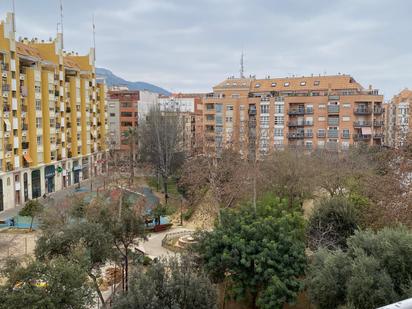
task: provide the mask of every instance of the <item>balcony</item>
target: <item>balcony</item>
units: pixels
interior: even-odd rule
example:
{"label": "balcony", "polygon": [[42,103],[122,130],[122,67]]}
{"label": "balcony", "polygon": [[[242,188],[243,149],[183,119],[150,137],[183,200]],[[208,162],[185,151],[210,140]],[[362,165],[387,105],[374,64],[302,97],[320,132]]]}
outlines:
{"label": "balcony", "polygon": [[327,142],[326,145],[326,149],[330,151],[338,151],[339,147],[339,144],[336,142]]}
{"label": "balcony", "polygon": [[306,135],[302,132],[297,132],[295,133],[288,133],[287,135],[288,139],[302,139],[306,136],[303,135]]}
{"label": "balcony", "polygon": [[376,115],[379,115],[383,113],[383,108],[381,107],[374,107],[373,113]]}
{"label": "balcony", "polygon": [[353,135],[353,139],[356,141],[367,141],[371,139],[371,135],[365,135],[356,133],[354,134]]}
{"label": "balcony", "polygon": [[359,107],[354,110],[354,114],[359,115],[370,115],[372,114],[372,110],[370,108],[366,107]]}
{"label": "balcony", "polygon": [[325,138],[326,136],[326,132],[322,131],[324,132],[318,132],[317,135],[318,138]]}
{"label": "balcony", "polygon": [[10,144],[6,144],[5,150],[6,149],[8,151],[12,151],[13,150],[13,146]]}
{"label": "balcony", "polygon": [[303,121],[288,121],[288,127],[301,127],[305,125],[305,122]]}
{"label": "balcony", "polygon": [[249,108],[248,112],[249,116],[251,116],[256,115],[257,111],[255,106],[251,105],[253,106],[249,106]]}
{"label": "balcony", "polygon": [[340,109],[339,106],[340,105],[328,105],[328,114],[338,114]]}
{"label": "balcony", "polygon": [[292,109],[288,110],[288,115],[304,115],[305,113],[305,109],[303,108],[299,108],[295,109]]}
{"label": "balcony", "polygon": [[384,125],[384,121],[380,120],[374,120],[373,122],[373,126],[376,127],[380,127]]}
{"label": "balcony", "polygon": [[339,131],[337,130],[328,130],[327,136],[329,137],[327,138],[338,138],[339,136]]}
{"label": "balcony", "polygon": [[3,104],[3,112],[8,112],[12,109],[10,109],[10,105],[8,104]]}
{"label": "balcony", "polygon": [[1,63],[1,70],[4,71],[8,71],[9,69],[9,65],[6,63]]}
{"label": "balcony", "polygon": [[369,127],[371,127],[371,122],[369,121],[355,121],[353,124],[354,128]]}
{"label": "balcony", "polygon": [[10,91],[10,85],[8,84],[3,84],[2,87],[2,91],[5,92]]}
{"label": "balcony", "polygon": [[328,125],[331,126],[338,126],[339,124],[339,118],[335,117],[331,118],[330,116],[328,119]]}
{"label": "balcony", "polygon": [[373,135],[373,139],[383,139],[383,133],[376,133]]}

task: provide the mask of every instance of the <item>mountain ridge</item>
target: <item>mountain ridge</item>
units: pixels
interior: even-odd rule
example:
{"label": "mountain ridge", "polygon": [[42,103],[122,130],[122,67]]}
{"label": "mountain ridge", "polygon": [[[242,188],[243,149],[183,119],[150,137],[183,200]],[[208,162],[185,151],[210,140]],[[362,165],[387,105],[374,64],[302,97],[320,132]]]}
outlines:
{"label": "mountain ridge", "polygon": [[172,93],[165,89],[147,82],[136,81],[134,82],[126,80],[116,75],[108,69],[102,68],[96,68],[96,74],[97,76],[105,79],[107,84],[109,87],[119,85],[123,85],[127,86],[131,90],[146,90],[164,95],[168,96]]}

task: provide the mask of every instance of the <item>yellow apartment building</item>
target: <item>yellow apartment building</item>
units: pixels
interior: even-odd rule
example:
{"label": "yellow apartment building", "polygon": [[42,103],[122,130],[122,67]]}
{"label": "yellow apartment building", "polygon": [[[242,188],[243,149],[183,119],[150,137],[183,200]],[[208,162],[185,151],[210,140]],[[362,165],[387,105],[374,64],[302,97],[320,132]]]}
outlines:
{"label": "yellow apartment building", "polygon": [[44,194],[57,191],[103,173],[107,170],[106,155],[106,89],[104,84],[96,82],[93,48],[88,55],[81,56],[64,52],[62,46],[62,34],[57,34],[56,38],[46,42],[35,39],[16,40],[12,13],[8,13],[6,20],[0,22],[0,66],[2,97],[0,112],[1,121],[0,134],[0,212],[22,204],[31,199],[40,197]]}
{"label": "yellow apartment building", "polygon": [[272,150],[287,147],[299,147],[310,150],[323,148],[333,150],[345,149],[354,144],[365,143],[369,145],[381,145],[383,140],[383,96],[375,89],[370,86],[366,89],[348,75],[336,75],[334,76],[320,76],[258,79],[254,78],[229,78],[213,87],[213,92],[206,95],[203,104],[205,144],[206,148],[219,151],[223,147],[233,147],[249,157],[267,153]]}

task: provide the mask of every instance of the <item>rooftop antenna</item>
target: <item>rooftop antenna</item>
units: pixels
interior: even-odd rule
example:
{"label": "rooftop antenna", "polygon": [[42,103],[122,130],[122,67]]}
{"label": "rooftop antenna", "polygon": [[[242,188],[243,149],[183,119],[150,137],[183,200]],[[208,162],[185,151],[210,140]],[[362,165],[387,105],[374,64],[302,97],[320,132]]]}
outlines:
{"label": "rooftop antenna", "polygon": [[12,22],[13,32],[16,32],[16,28],[15,15],[15,0],[12,0],[12,7],[13,17]]}
{"label": "rooftop antenna", "polygon": [[93,40],[94,56],[94,61],[96,61],[96,48],[95,33],[95,18],[93,13],[92,19],[93,35]]}
{"label": "rooftop antenna", "polygon": [[243,50],[242,50],[240,62],[240,78],[244,78],[244,54]]}
{"label": "rooftop antenna", "polygon": [[60,25],[61,39],[62,39],[61,46],[62,50],[64,48],[64,44],[63,35],[64,30],[63,19],[63,5],[62,0],[60,0],[60,20],[57,24],[57,34],[59,31],[59,27]]}

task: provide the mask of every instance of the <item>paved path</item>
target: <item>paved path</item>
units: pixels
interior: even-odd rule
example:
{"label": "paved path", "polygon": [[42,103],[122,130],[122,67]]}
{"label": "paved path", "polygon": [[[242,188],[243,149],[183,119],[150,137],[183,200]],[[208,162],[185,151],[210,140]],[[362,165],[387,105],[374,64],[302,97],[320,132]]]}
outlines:
{"label": "paved path", "polygon": [[[46,207],[54,206],[55,204],[63,201],[69,197],[77,192],[90,192],[91,186],[92,181],[92,189],[94,192],[98,188],[103,188],[104,184],[104,176],[93,177],[93,178],[82,181],[80,185],[80,191],[78,191],[78,185],[76,184],[69,187],[65,189],[54,192],[47,195],[49,198],[46,199],[46,202],[41,196],[38,200],[43,203],[44,203]],[[0,220],[5,220],[18,215],[19,211],[21,210],[23,206],[18,206],[20,207],[15,207],[11,209],[8,209],[0,213]]]}
{"label": "paved path", "polygon": [[174,255],[175,253],[163,247],[162,246],[162,241],[166,234],[171,233],[183,231],[194,231],[189,229],[181,227],[176,227],[164,232],[156,233],[151,234],[148,238],[148,240],[144,242],[139,244],[138,249],[142,251],[151,258],[161,257],[163,256]]}

